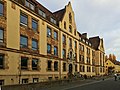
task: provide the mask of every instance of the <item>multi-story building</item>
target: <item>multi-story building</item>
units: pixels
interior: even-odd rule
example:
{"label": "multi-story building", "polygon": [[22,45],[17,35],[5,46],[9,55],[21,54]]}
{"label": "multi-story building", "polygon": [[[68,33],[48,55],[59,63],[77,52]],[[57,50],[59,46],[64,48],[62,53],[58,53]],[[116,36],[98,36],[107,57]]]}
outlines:
{"label": "multi-story building", "polygon": [[104,74],[104,49],[103,40],[98,37],[87,38],[87,33],[81,34],[77,31],[75,20],[74,17],[74,13],[70,2],[61,10],[57,11],[53,13],[47,9],[38,2],[35,0],[0,0],[0,84],[3,85],[15,84],[28,83],[40,82],[41,81],[55,79],[59,79],[68,78],[68,77],[76,72],[78,72],[83,75],[91,76],[100,75]]}

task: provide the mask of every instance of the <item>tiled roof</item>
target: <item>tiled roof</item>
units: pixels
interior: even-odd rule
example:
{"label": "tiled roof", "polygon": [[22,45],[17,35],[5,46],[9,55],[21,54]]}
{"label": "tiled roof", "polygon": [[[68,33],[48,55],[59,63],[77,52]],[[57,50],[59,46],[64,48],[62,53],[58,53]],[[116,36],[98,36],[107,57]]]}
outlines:
{"label": "tiled roof", "polygon": [[97,50],[98,50],[99,44],[100,44],[100,40],[99,36],[95,36],[97,37],[93,37],[89,38],[90,42],[91,42],[94,49]]}
{"label": "tiled roof", "polygon": [[53,13],[56,17],[58,20],[59,21],[61,21],[63,18],[65,13],[65,9],[66,8],[62,9]]}

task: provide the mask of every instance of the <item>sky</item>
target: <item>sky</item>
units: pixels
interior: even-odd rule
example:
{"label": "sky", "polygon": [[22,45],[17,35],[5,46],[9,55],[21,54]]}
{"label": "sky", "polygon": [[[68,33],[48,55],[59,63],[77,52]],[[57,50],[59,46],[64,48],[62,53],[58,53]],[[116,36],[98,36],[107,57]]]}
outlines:
{"label": "sky", "polygon": [[38,1],[49,10],[52,12],[54,12],[63,8],[67,5],[69,1],[71,1],[72,7],[75,14],[75,19],[77,27],[77,30],[81,33],[87,33],[89,39],[89,37],[100,36],[100,38],[103,38],[104,42],[104,46],[106,55],[112,54],[116,55],[117,59],[118,60],[120,61],[120,27],[120,0],[36,0]]}

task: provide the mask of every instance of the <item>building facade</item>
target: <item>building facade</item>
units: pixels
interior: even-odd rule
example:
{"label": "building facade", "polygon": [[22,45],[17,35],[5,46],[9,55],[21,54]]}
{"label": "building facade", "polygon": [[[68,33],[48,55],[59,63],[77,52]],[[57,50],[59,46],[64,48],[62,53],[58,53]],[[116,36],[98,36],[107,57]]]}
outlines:
{"label": "building facade", "polygon": [[35,0],[0,0],[0,85],[22,84],[27,83],[31,83],[40,82],[42,81],[68,78],[70,76],[68,75],[73,75],[77,72],[83,75],[92,76],[101,75],[105,74],[104,69],[104,62],[105,54],[103,40],[98,37],[95,37],[87,38],[87,33],[81,34],[77,31],[75,20],[74,17],[74,12],[72,9],[71,3],[70,2],[62,9],[58,11],[54,12],[52,12],[47,9],[38,2]]}

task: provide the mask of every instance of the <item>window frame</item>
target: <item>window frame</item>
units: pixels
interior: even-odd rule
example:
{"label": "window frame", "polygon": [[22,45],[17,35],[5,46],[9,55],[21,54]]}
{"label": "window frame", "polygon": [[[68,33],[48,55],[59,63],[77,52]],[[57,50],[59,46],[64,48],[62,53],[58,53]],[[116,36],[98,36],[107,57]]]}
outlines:
{"label": "window frame", "polygon": [[[66,49],[63,49],[62,51],[62,55],[63,59],[66,58]],[[63,52],[64,52],[64,53],[63,54]]]}
{"label": "window frame", "polygon": [[58,71],[58,62],[56,60],[54,63],[54,71]]}
{"label": "window frame", "polygon": [[[27,28],[28,24],[28,15],[24,14],[26,13],[20,12],[20,25],[26,26]],[[24,18],[25,22],[22,21],[22,17],[24,17],[23,20]],[[26,20],[27,20],[27,21],[26,22]]]}
{"label": "window frame", "polygon": [[49,60],[47,62],[47,69],[48,71],[52,71],[52,62],[53,61]]}
{"label": "window frame", "polygon": [[58,32],[54,30],[54,40],[58,40]]}
{"label": "window frame", "polygon": [[46,18],[46,14],[43,10],[39,9],[38,10],[38,14],[45,18]]}
{"label": "window frame", "polygon": [[[32,18],[32,24],[32,28],[34,31],[38,31],[38,21],[36,19]],[[37,27],[34,27],[33,25],[35,25],[36,24]],[[34,24],[33,24],[33,23],[34,23]]]}
{"label": "window frame", "polygon": [[[20,48],[24,48],[28,48],[28,37],[23,35],[20,35]],[[21,41],[22,37],[23,38],[27,40],[26,44],[22,44]],[[23,46],[24,46],[25,47],[23,47]]]}
{"label": "window frame", "polygon": [[[4,16],[4,3],[0,1],[1,7],[2,5],[2,10],[0,10],[0,16]],[[2,11],[2,12],[1,13],[1,11]]]}
{"label": "window frame", "polygon": [[0,36],[0,43],[4,43],[4,29],[2,28],[0,28],[0,33],[2,32],[2,34],[1,34],[0,35],[2,35],[2,38]]}
{"label": "window frame", "polygon": [[62,39],[62,43],[65,44],[66,44],[66,37],[63,33]]}
{"label": "window frame", "polygon": [[54,55],[57,56],[58,56],[58,47],[56,46],[54,46]]}
{"label": "window frame", "polygon": [[[27,57],[21,57],[21,70],[27,70],[28,68],[28,62],[29,58]],[[27,60],[24,62],[26,63],[22,63],[22,60]],[[26,64],[27,65],[22,65],[22,64]],[[25,59],[23,59],[23,58],[24,58]]]}
{"label": "window frame", "polygon": [[35,4],[27,0],[25,0],[25,6],[34,11],[35,11]]}
{"label": "window frame", "polygon": [[52,37],[52,29],[49,27],[47,27],[47,37],[50,38]]}
{"label": "window frame", "polygon": [[[47,42],[47,54],[51,54],[52,48],[51,44],[48,44]],[[50,51],[48,47],[48,45],[50,47]]]}
{"label": "window frame", "polygon": [[[32,70],[38,70],[38,64],[39,60],[35,58],[32,58]],[[34,59],[37,64],[35,65],[37,66],[33,66],[33,63]]]}
{"label": "window frame", "polygon": [[[0,63],[0,69],[4,69],[5,68],[5,55],[4,54],[0,54],[0,57],[2,57],[2,62],[0,61],[1,63]],[[1,59],[1,58],[0,58]]]}
{"label": "window frame", "polygon": [[[38,49],[38,40],[32,38],[32,50],[33,50],[37,51]],[[36,44],[34,48],[33,42],[36,42],[34,43]]]}

